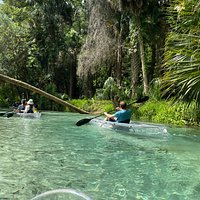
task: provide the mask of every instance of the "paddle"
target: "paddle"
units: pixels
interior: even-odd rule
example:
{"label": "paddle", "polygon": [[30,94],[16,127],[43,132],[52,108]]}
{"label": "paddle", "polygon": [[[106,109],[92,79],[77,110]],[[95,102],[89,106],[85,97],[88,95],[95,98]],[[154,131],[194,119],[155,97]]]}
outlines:
{"label": "paddle", "polygon": [[7,119],[8,118],[12,117],[15,113],[16,112],[9,112],[7,113],[6,114]]}
{"label": "paddle", "polygon": [[14,112],[8,112],[10,111],[6,112],[0,112],[0,116],[4,117],[8,117],[8,118],[13,116],[14,114]]}
{"label": "paddle", "polygon": [[0,116],[10,118],[8,117],[12,117],[15,113],[16,112],[2,112],[1,111]]}
{"label": "paddle", "polygon": [[[77,126],[81,126],[90,122],[91,120],[101,116],[105,114],[103,113],[99,115],[91,118],[86,118],[79,120],[76,124]],[[147,96],[143,96],[145,97],[141,97],[139,98],[135,101],[127,105],[129,106],[134,103],[141,103],[146,101],[150,98]],[[116,110],[110,110],[112,111],[108,111],[111,112]]]}
{"label": "paddle", "polygon": [[5,112],[0,112],[0,116],[6,115],[5,114]]}

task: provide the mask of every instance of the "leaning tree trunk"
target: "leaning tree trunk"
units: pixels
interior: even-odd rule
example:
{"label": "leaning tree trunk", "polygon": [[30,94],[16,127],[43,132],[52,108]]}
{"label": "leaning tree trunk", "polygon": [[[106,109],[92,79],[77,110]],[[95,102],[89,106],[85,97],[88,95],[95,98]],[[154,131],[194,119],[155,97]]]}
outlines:
{"label": "leaning tree trunk", "polygon": [[0,74],[0,80],[2,80],[10,83],[24,88],[30,90],[39,94],[46,97],[47,98],[52,100],[59,104],[66,106],[72,109],[73,110],[83,114],[87,114],[89,113],[83,110],[78,108],[71,104],[48,93],[37,88],[26,83],[21,81],[7,76],[2,74]]}

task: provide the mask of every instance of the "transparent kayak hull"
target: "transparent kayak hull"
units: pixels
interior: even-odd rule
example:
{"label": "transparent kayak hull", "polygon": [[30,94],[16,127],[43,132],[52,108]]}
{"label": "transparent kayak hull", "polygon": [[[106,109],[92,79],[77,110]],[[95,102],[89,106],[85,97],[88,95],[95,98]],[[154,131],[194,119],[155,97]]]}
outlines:
{"label": "transparent kayak hull", "polygon": [[17,117],[28,118],[40,118],[41,117],[41,113],[37,112],[39,113],[17,113],[13,116]]}
{"label": "transparent kayak hull", "polygon": [[122,131],[126,131],[136,133],[144,133],[161,134],[168,134],[166,126],[158,124],[145,123],[141,122],[135,122],[131,121],[131,122],[127,124],[128,123],[121,123],[106,121],[99,119],[93,119],[89,122],[92,124],[95,124],[101,127],[106,128]]}

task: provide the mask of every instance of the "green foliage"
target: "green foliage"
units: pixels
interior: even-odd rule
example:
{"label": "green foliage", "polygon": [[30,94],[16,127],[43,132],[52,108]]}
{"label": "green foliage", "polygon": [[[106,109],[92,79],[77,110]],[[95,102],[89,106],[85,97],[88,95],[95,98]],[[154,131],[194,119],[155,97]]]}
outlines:
{"label": "green foliage", "polygon": [[166,72],[163,78],[163,82],[162,87],[164,91],[163,94],[166,97],[172,97],[176,100],[182,100],[190,104],[195,100],[200,106],[200,97],[199,93],[200,83],[200,72],[199,68],[200,60],[200,21],[200,10],[199,1],[191,0],[175,0],[168,9],[170,14],[168,18],[170,24],[173,31],[168,35],[166,43],[165,61]]}
{"label": "green foliage", "polygon": [[[113,0],[114,8],[117,13],[118,17],[113,13],[108,19],[105,27],[111,35],[105,41],[106,51],[99,51],[100,45],[97,45],[95,58],[89,48],[88,54],[92,63],[95,59],[103,60],[103,56],[110,56],[111,61],[94,66],[97,71],[93,80],[88,77],[92,85],[88,84],[86,89],[97,89],[95,100],[72,100],[72,103],[90,112],[100,112],[112,110],[113,106],[110,100],[114,95],[118,95],[122,100],[131,95],[131,91],[135,86],[134,93],[141,94],[143,89],[141,68],[138,74],[133,69],[138,60],[133,60],[133,51],[138,51],[138,30],[136,30],[136,18],[132,16],[137,13],[140,21],[141,37],[144,43],[145,68],[149,72],[148,76],[151,86],[149,93],[152,100],[139,107],[132,106],[133,113],[136,118],[150,120],[157,122],[180,124],[197,124],[199,119],[200,96],[199,92],[200,84],[200,74],[199,70],[200,56],[199,46],[200,34],[199,1],[193,0],[149,1],[121,1],[122,5],[119,10],[119,1]],[[0,7],[0,72],[31,84],[56,96],[60,94],[70,94],[70,98],[74,98],[72,94],[76,92],[76,96],[81,96],[80,90],[72,91],[77,89],[75,83],[79,81],[82,86],[82,80],[76,80],[77,71],[77,58],[87,33],[88,18],[84,1],[72,0],[67,1],[63,0],[29,0],[25,1],[13,0],[6,0]],[[0,105],[10,106],[15,100],[20,101],[22,91],[18,88],[6,84],[0,87]],[[113,78],[115,73],[116,51],[120,44],[122,49],[122,86],[118,86]],[[26,97],[32,95],[38,102],[40,109],[59,110],[64,110],[64,106],[59,106],[43,97],[39,97],[27,91]],[[183,100],[191,105],[188,109],[186,104],[172,104],[161,100],[160,87],[164,90],[164,97],[170,96],[177,100]],[[116,40],[115,36],[120,35],[121,42],[111,46],[115,53],[107,53],[108,45],[112,39]],[[91,37],[91,48],[98,43],[98,37]],[[162,53],[165,49],[165,64],[161,73]],[[104,17],[115,10],[103,9]],[[88,56],[83,63],[83,72],[87,68]],[[99,30],[91,26],[90,30],[97,35]],[[165,17],[167,17],[170,27],[167,31]],[[167,34],[166,48],[163,48],[163,42]],[[156,79],[162,73],[166,73],[163,79]],[[106,31],[103,36],[107,37],[109,35]],[[161,9],[165,2],[169,3]],[[103,21],[98,17],[99,22]],[[132,12],[127,13],[127,9]],[[140,62],[137,67],[141,67]],[[194,106],[196,102],[198,107]]]}
{"label": "green foliage", "polygon": [[189,107],[187,107],[187,104],[181,103],[173,104],[173,102],[171,101],[161,101],[151,100],[153,101],[146,102],[143,106],[139,107],[138,112],[139,113],[137,116],[140,120],[149,121],[159,123],[171,124],[178,125],[198,125],[199,121],[200,113],[196,108],[194,104],[193,104]]}
{"label": "green foliage", "polygon": [[[87,99],[79,100],[81,99],[73,99],[68,102],[82,109],[92,113],[100,113],[106,111],[112,110],[113,108],[112,102],[107,100],[101,100]],[[72,110],[69,110],[67,107],[67,111],[70,111]]]}
{"label": "green foliage", "polygon": [[[56,103],[51,100],[50,100],[45,97],[42,97],[38,99],[39,109],[49,110],[64,111],[65,108],[63,108],[65,107]],[[59,95],[56,91],[56,86],[54,85],[56,84],[50,83],[46,85],[45,90],[46,92],[55,96],[59,97]]]}
{"label": "green foliage", "polygon": [[[83,6],[81,2],[74,0],[65,1],[63,0],[48,0],[44,2],[37,0],[22,1],[12,0],[5,0],[0,9],[0,71],[10,76],[31,84],[32,85],[44,90],[44,85],[46,85],[50,80],[56,84],[56,90],[61,93],[65,93],[70,90],[70,85],[75,82],[69,80],[76,79],[76,74],[75,70],[76,66],[75,60],[82,42],[85,28],[85,15]],[[44,78],[48,75],[49,79]],[[74,73],[68,73],[72,71]]]}
{"label": "green foliage", "polygon": [[150,86],[152,87],[150,87],[149,96],[152,98],[150,99],[161,100],[162,95],[161,92],[161,85],[160,87],[161,82],[160,79],[156,78],[158,79],[155,79],[152,81]]}
{"label": "green foliage", "polygon": [[127,99],[129,92],[129,90],[127,88],[119,87],[115,81],[113,77],[109,77],[104,83],[103,88],[99,89],[96,90],[95,98],[101,100],[105,99],[108,100],[112,100],[115,95],[119,96],[120,99]]}
{"label": "green foliage", "polygon": [[15,101],[20,101],[16,99],[16,87],[15,89],[12,85],[8,84],[4,84],[3,86],[3,83],[0,87],[0,107],[8,107],[12,105]]}
{"label": "green foliage", "polygon": [[[151,100],[139,105],[140,104],[134,104],[129,107],[131,109],[132,113],[132,120],[138,120],[151,122],[158,123],[168,124],[179,125],[200,125],[200,109],[195,107],[195,103],[192,103],[189,108],[186,103],[177,103],[175,104],[171,101],[158,101],[154,99],[151,99]],[[91,113],[96,114],[102,113],[105,111],[109,111],[110,113],[114,113],[114,111],[113,106],[111,101],[99,100],[101,101],[95,100],[89,100],[83,99],[85,100],[71,100],[70,103]]]}
{"label": "green foliage", "polygon": [[119,90],[115,81],[113,77],[109,77],[104,83],[103,88],[101,89],[97,89],[96,91],[96,95],[95,95],[97,99],[112,99],[113,96],[117,94]]}
{"label": "green foliage", "polygon": [[[82,99],[73,99],[68,102],[72,104],[75,106],[87,111],[90,106],[92,105],[92,101],[90,100],[84,99],[80,100]],[[68,108],[66,108],[66,111],[73,111]]]}
{"label": "green foliage", "polygon": [[24,97],[27,95],[24,95],[24,90],[22,88],[16,87],[12,87],[14,86],[8,83],[4,83],[6,84],[0,84],[0,107],[7,107],[11,106],[16,102],[20,102],[22,97]]}
{"label": "green foliage", "polygon": [[19,7],[15,7],[4,3],[0,8],[0,25],[1,23],[0,30],[0,65],[3,71],[13,75],[13,76],[17,75],[19,78],[22,73],[25,77],[27,73],[28,72],[24,69],[27,67],[25,67],[27,63],[27,46],[28,46],[27,42],[27,38],[28,32],[29,32],[27,23],[28,13],[23,9]]}
{"label": "green foliage", "polygon": [[116,83],[113,77],[109,77],[105,82],[103,87],[104,91],[104,97],[108,97],[104,99],[112,99],[113,95],[114,95],[118,92],[118,88]]}

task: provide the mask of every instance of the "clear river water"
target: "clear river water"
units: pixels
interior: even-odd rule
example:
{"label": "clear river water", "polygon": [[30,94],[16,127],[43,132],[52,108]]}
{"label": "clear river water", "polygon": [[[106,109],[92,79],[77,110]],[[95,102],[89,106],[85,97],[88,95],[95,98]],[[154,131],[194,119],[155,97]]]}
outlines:
{"label": "clear river water", "polygon": [[[200,129],[196,128],[178,127],[167,127],[168,134],[150,134],[147,128],[140,133],[129,132],[100,127],[96,124],[88,124],[78,127],[75,125],[78,120],[91,116],[71,113],[49,112],[44,112],[40,119],[31,119],[12,117],[10,118],[0,117],[0,200],[30,200],[38,195],[47,191],[69,189],[84,193],[93,200],[196,200],[200,199]],[[77,199],[76,198],[66,198],[61,199]]]}

